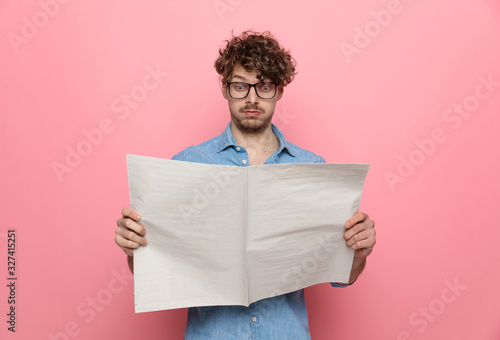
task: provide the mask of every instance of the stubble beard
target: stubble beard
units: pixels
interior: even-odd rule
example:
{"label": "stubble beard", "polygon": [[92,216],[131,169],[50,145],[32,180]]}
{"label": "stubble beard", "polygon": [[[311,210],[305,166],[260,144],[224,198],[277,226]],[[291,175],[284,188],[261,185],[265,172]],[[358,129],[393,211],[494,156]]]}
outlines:
{"label": "stubble beard", "polygon": [[271,116],[263,121],[258,119],[257,117],[246,117],[243,119],[241,119],[232,114],[232,120],[237,128],[244,133],[249,134],[259,134],[265,131],[271,124],[272,116]]}

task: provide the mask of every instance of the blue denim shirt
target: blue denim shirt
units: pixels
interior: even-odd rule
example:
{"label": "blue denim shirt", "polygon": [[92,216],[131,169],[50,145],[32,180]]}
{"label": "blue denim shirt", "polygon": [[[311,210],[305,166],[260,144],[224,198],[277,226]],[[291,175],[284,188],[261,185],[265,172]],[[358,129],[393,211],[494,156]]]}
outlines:
{"label": "blue denim shirt", "polygon": [[[189,308],[184,338],[188,340],[209,339],[225,340],[230,339],[252,339],[275,340],[310,339],[306,306],[304,298],[304,289],[255,302],[248,307],[240,306],[221,306],[195,307]],[[248,154],[244,148],[237,145],[231,131],[230,122],[225,130],[218,136],[196,146],[191,146],[171,158],[175,160],[212,164],[243,166],[250,166]],[[286,141],[284,134],[273,124],[272,130],[279,140],[280,148],[269,157],[264,164],[293,163],[326,163],[323,158]],[[334,286],[344,287],[334,283],[330,283]]]}

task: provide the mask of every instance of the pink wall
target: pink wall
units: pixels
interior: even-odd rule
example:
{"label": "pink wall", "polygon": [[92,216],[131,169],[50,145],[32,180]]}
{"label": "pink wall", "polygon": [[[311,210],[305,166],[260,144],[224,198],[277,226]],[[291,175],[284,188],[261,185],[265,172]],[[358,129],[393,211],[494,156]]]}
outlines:
{"label": "pink wall", "polygon": [[[180,150],[219,134],[230,118],[212,65],[223,40],[248,28],[271,31],[297,58],[299,73],[278,105],[275,123],[282,128],[289,140],[324,156],[328,162],[371,162],[361,207],[377,222],[378,242],[364,274],[356,285],[347,289],[334,289],[325,284],[306,289],[313,339],[475,339],[500,339],[500,263],[498,216],[500,184],[498,177],[500,82],[500,5],[495,0],[455,1],[366,0],[360,1],[263,1],[225,0],[203,1],[5,1],[0,2],[0,139],[1,204],[0,245],[0,339],[179,339],[183,332],[187,310],[134,314],[132,280],[126,269],[125,255],[113,244],[115,221],[128,202],[125,153],[169,158]],[[16,228],[16,335],[8,331],[7,231]],[[143,80],[158,67],[159,73],[144,88]],[[189,91],[191,81],[203,91],[196,96]]]}

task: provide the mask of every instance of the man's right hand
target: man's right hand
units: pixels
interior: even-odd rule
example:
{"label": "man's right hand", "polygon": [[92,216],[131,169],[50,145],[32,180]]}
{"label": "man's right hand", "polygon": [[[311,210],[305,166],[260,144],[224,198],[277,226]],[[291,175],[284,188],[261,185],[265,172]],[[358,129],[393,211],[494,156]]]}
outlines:
{"label": "man's right hand", "polygon": [[147,245],[147,240],[143,236],[145,235],[146,231],[143,226],[142,226],[136,222],[140,220],[140,215],[136,212],[128,208],[122,209],[122,218],[117,220],[117,227],[115,231],[115,242],[129,257],[133,257],[133,249],[137,248],[142,245]]}

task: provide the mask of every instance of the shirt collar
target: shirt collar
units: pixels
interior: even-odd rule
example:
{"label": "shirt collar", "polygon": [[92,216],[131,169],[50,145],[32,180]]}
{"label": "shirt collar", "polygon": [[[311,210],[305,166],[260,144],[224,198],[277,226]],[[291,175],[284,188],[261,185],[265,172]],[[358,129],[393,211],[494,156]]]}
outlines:
{"label": "shirt collar", "polygon": [[[219,136],[219,140],[217,146],[217,153],[218,153],[231,146],[236,147],[237,145],[235,140],[231,132],[231,126],[229,122],[227,126],[224,130]],[[280,147],[278,151],[278,154],[285,150],[292,156],[295,157],[295,155],[290,149],[284,135],[278,127],[271,123],[272,130],[278,139],[280,143]]]}

